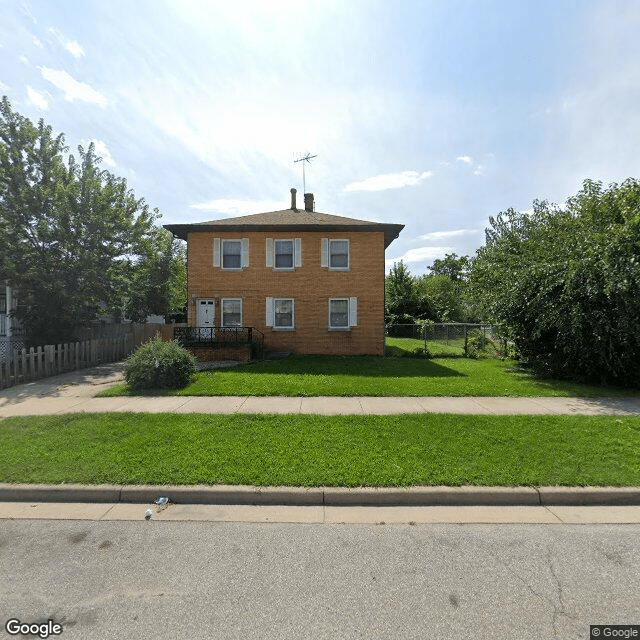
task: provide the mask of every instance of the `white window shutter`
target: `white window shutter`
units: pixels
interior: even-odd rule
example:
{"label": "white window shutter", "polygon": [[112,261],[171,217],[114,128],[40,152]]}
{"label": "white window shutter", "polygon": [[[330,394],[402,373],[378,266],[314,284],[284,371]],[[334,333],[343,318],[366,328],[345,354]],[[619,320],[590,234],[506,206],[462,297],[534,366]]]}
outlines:
{"label": "white window shutter", "polygon": [[213,267],[221,267],[221,242],[220,238],[213,238]]}
{"label": "white window shutter", "polygon": [[329,258],[328,255],[329,250],[329,246],[328,238],[321,238],[321,267],[329,267],[328,262]]}
{"label": "white window shutter", "polygon": [[349,297],[349,326],[357,326],[358,322],[357,321],[357,297]]}
{"label": "white window shutter", "polygon": [[241,265],[243,268],[249,266],[249,238],[243,238],[241,242]]}
{"label": "white window shutter", "polygon": [[266,326],[271,327],[274,325],[274,301],[272,297],[267,297],[266,300],[266,323],[265,321]]}
{"label": "white window shutter", "polygon": [[266,238],[266,267],[270,267],[273,268],[274,264],[274,242],[273,238]]}
{"label": "white window shutter", "polygon": [[302,257],[301,242],[301,238],[295,238],[294,243],[294,267],[302,267]]}

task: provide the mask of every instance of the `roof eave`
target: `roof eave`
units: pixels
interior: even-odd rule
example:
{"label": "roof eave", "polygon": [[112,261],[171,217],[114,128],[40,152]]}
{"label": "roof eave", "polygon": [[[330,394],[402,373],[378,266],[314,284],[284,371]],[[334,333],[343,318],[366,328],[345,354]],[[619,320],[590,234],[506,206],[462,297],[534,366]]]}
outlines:
{"label": "roof eave", "polygon": [[235,224],[231,225],[219,224],[212,225],[202,224],[170,224],[162,226],[175,236],[186,241],[190,232],[233,231],[274,231],[278,232],[289,231],[354,231],[358,232],[373,231],[383,231],[385,241],[385,250],[398,236],[405,226],[400,224],[393,224],[375,223],[370,225],[357,225],[305,224],[261,225],[241,225]]}

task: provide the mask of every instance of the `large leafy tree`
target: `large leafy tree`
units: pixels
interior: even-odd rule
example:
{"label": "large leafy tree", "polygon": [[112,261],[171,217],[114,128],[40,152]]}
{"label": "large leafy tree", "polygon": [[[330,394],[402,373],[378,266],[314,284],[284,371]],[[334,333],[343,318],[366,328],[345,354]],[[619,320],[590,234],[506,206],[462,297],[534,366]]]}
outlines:
{"label": "large leafy tree", "polygon": [[535,202],[532,214],[520,213],[510,209],[491,219],[484,246],[477,253],[472,265],[471,282],[475,297],[483,302],[485,312],[509,329],[522,356],[538,371],[555,376],[630,386],[640,386],[640,182],[630,179],[619,185],[614,183],[605,189],[600,182],[585,181],[582,190],[562,207],[553,206],[546,202]]}
{"label": "large leafy tree", "polygon": [[385,279],[385,321],[389,324],[394,324],[413,323],[416,314],[418,310],[418,299],[414,284],[414,280],[409,270],[402,260],[394,264]]}
{"label": "large leafy tree", "polygon": [[440,322],[462,322],[466,320],[466,311],[465,311],[463,282],[440,273],[438,274],[426,274],[416,279],[416,290],[420,299],[429,301],[429,307],[430,315],[425,318]]}
{"label": "large leafy tree", "polygon": [[18,291],[19,305],[15,315],[26,331],[27,341],[32,344],[58,342],[72,338],[76,327],[90,323],[104,313],[121,311],[125,302],[130,296],[134,266],[147,254],[155,232],[154,221],[157,214],[129,190],[125,181],[101,169],[93,145],[65,158],[64,135],[53,135],[52,129],[41,120],[36,125],[13,110],[5,96],[0,103],[0,276]]}
{"label": "large leafy tree", "polygon": [[466,281],[469,273],[470,261],[468,256],[459,256],[455,253],[447,254],[441,259],[435,259],[433,263],[429,268],[432,275],[440,275],[445,276],[454,281]]}
{"label": "large leafy tree", "polygon": [[171,310],[181,309],[186,303],[186,250],[180,240],[174,240],[169,232],[163,229],[155,229],[144,248],[144,253],[133,267],[130,279],[130,293],[124,307],[124,314],[127,318],[137,322],[143,322],[148,315],[157,314],[165,315]]}

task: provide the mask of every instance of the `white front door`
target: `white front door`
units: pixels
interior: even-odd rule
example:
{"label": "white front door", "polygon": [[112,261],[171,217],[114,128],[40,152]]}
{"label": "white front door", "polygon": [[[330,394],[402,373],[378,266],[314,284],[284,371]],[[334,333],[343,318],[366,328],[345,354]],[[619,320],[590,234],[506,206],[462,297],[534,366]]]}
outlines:
{"label": "white front door", "polygon": [[213,332],[215,316],[215,305],[213,299],[197,299],[196,316],[196,326],[200,328],[207,328],[207,331],[202,332],[202,337],[205,338],[209,337],[213,338]]}

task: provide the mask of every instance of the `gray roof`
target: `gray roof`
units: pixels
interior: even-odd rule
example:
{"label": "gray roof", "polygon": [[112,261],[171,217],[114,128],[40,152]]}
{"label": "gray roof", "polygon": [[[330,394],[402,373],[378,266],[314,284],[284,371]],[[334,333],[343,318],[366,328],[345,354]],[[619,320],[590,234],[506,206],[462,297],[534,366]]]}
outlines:
{"label": "gray roof", "polygon": [[355,231],[384,231],[386,249],[403,229],[405,225],[373,222],[301,209],[287,209],[283,210],[189,224],[169,224],[163,226],[177,237],[186,240],[188,232],[207,231],[306,231],[311,230],[333,232],[344,230]]}

